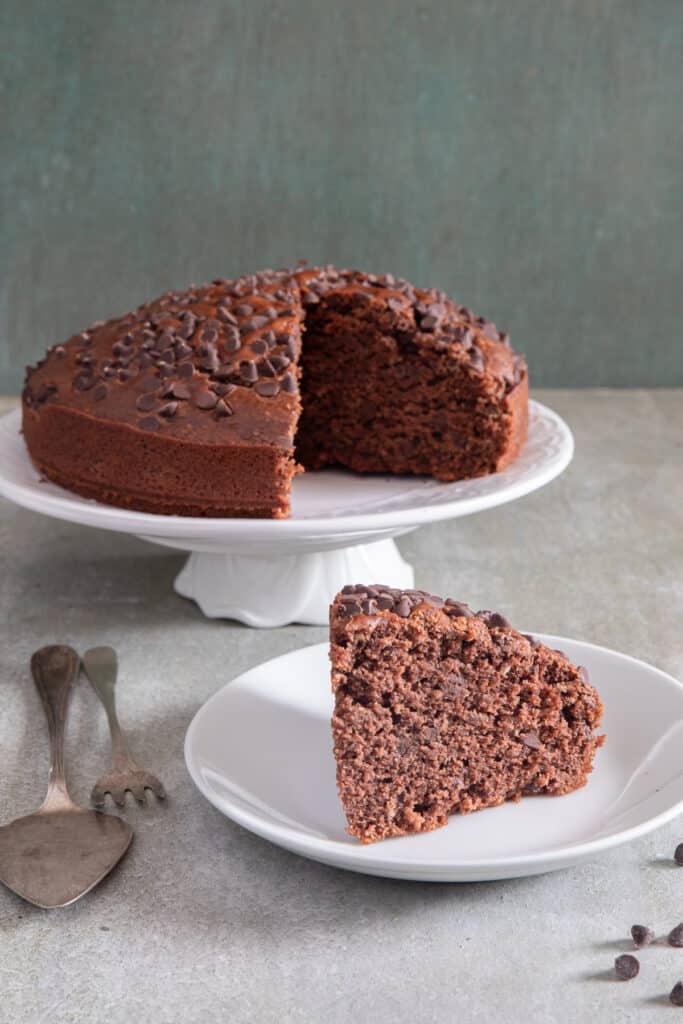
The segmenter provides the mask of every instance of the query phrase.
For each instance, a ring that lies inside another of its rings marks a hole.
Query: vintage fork
[[[135,761],[128,750],[117,716],[115,702],[115,689],[118,667],[116,652],[111,647],[103,646],[90,649],[83,654],[82,663],[85,674],[101,700],[107,715],[111,737],[113,761],[111,769],[98,780],[92,790],[91,801],[95,807],[103,807],[108,792],[118,806],[125,806],[125,793],[129,790],[139,803],[145,804],[145,790],[150,789],[159,799],[164,799],[166,795],[163,785],[157,777],[141,768]]]

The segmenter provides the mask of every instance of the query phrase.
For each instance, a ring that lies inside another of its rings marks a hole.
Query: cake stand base
[[[195,601],[206,617],[235,619],[251,627],[269,628],[294,623],[327,625],[330,601],[343,586],[350,583],[380,583],[402,589],[414,587],[413,567],[405,562],[393,540],[387,539],[351,547],[292,555],[260,557],[202,552],[193,552],[175,582],[176,593]]]

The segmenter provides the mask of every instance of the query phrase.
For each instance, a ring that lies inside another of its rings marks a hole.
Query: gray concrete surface
[[[227,821],[193,789],[181,758],[185,729],[197,707],[226,680],[263,659],[325,638],[323,629],[295,626],[267,632],[207,620],[170,590],[182,557],[135,540],[60,523],[0,503],[1,761],[0,821],[34,809],[44,789],[47,764],[46,725],[26,668],[31,650],[47,642],[112,643],[121,651],[120,710],[135,749],[166,780],[169,806],[126,810],[137,836],[126,861],[99,889],[69,910],[41,912],[0,888],[0,1021],[4,1022],[264,1022],[444,1022],[654,1022],[674,1017],[666,995],[683,971],[683,953],[663,946],[644,951],[639,979],[617,984],[606,975],[636,920],[666,932],[683,917],[683,869],[672,867],[671,853],[683,836],[681,820],[627,846],[562,873],[496,883],[441,885],[380,880],[334,870],[284,852]],[[576,460],[561,479],[516,504],[468,519],[423,529],[400,540],[402,551],[416,566],[419,585],[502,610],[519,625],[586,639],[629,652],[683,678],[682,600],[683,594],[683,391],[538,393],[571,423],[577,438]],[[88,685],[78,685],[67,734],[72,793],[84,802],[108,755],[105,720]]]

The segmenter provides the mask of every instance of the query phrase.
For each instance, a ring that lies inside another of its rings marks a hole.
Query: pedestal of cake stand
[[[338,549],[293,554],[259,556],[193,551],[175,582],[176,593],[195,601],[206,617],[235,619],[253,627],[276,627],[295,622],[314,625],[327,625],[331,598],[346,584],[354,582],[381,583],[403,589],[414,587],[413,568],[404,560],[392,538]]]

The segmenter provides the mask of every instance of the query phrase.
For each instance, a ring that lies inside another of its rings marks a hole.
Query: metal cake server
[[[117,655],[112,647],[104,646],[90,649],[83,654],[82,662],[85,673],[104,706],[110,727],[113,761],[111,769],[98,780],[91,793],[91,801],[97,807],[103,806],[108,792],[119,806],[125,806],[126,791],[130,791],[139,803],[145,804],[145,790],[150,789],[158,798],[164,799],[166,795],[163,785],[157,777],[141,768],[133,758],[128,749],[117,717],[115,701],[115,688],[118,670]]]
[[[0,881],[24,899],[40,907],[50,908],[68,905],[89,891],[111,871],[129,847],[133,834],[129,825],[116,816],[103,814],[76,805],[69,796],[65,779],[63,744],[67,707],[72,686],[79,673],[80,663],[77,653],[69,646],[45,646],[31,657],[31,670],[47,716],[51,753],[51,762],[47,794],[41,807],[32,814],[18,819],[0,828]]]

